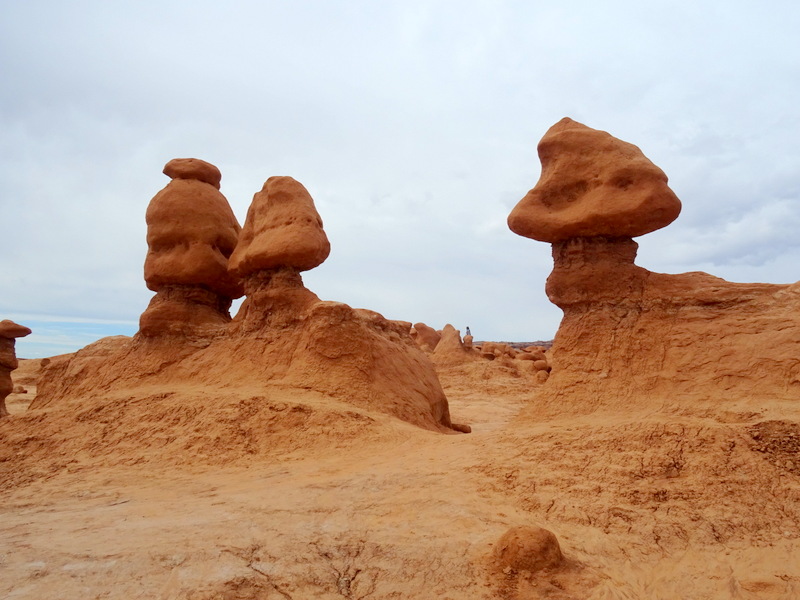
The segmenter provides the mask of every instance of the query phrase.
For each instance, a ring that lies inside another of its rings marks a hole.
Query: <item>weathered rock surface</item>
[[[240,227],[226,199],[219,191],[221,175],[216,167],[198,159],[174,159],[165,165],[164,172],[173,180],[151,200],[146,212],[148,252],[145,260],[144,275],[148,288],[157,293],[140,319],[140,333],[145,336],[173,335],[195,337],[215,332],[230,321],[229,311],[232,300],[243,294],[242,284],[228,274],[228,260],[238,241]]]
[[[260,192],[256,193],[250,206],[240,240],[230,260],[230,271],[241,278],[260,271],[282,268],[290,268],[299,272],[312,269],[323,263],[330,253],[330,245],[312,198],[304,186],[290,177],[269,177]]]
[[[436,348],[441,338],[441,334],[438,331],[422,322],[420,322],[413,325],[415,333],[416,331],[415,339],[418,345],[424,350],[428,352],[433,352]]]
[[[327,257],[330,247],[311,196],[301,184],[288,177],[271,177],[255,196],[240,238],[225,273],[233,287],[243,284],[247,297],[233,321],[222,318],[223,289],[214,286],[214,277],[189,279],[178,285],[159,282],[158,292],[146,314],[154,332],[171,331],[171,336],[148,334],[141,330],[133,339],[104,339],[63,360],[54,361],[46,370],[33,409],[49,406],[54,402],[100,398],[109,392],[190,384],[209,389],[236,387],[267,396],[269,389],[290,389],[329,396],[344,404],[391,415],[425,429],[447,432],[467,430],[451,423],[448,403],[430,360],[410,336],[410,323],[388,320],[374,311],[354,309],[342,303],[322,301],[302,284],[301,271],[315,267]],[[216,265],[221,267],[227,259],[230,235]],[[200,186],[218,193],[209,184],[187,179],[187,184]],[[195,223],[202,231],[214,229],[201,223]],[[230,222],[227,233],[236,231]],[[193,237],[192,230],[180,234]],[[155,219],[156,226],[167,219]],[[272,410],[262,401],[263,410]]]
[[[546,569],[552,569],[562,564],[564,560],[557,538],[551,531],[537,526],[518,526],[510,529],[501,537],[495,548],[494,554],[501,566],[510,568],[516,571],[526,571],[533,573]]]
[[[455,329],[451,324],[446,324],[442,331],[441,337],[432,355],[432,360],[438,365],[448,363],[460,363],[475,359],[475,354],[470,350],[466,349],[461,339],[460,331]]]
[[[519,235],[551,243],[582,237],[636,237],[666,226],[677,218],[681,208],[680,202],[667,185],[667,176],[643,155],[638,147],[619,140],[606,133],[565,118],[549,129],[537,147],[543,168],[539,182],[513,209],[508,220],[510,229]]]
[[[177,158],[168,162],[163,169],[163,173],[172,179],[179,179],[194,180],[206,183],[220,190],[221,177],[221,173],[215,165],[199,159],[193,158]]]
[[[0,322],[0,418],[4,417],[8,415],[8,411],[5,404],[5,398],[14,391],[14,385],[11,376],[11,372],[18,367],[18,362],[15,351],[15,338],[24,337],[32,333],[30,328],[20,325],[10,320],[4,320]]]
[[[508,222],[514,232],[552,242],[554,268],[545,285],[549,299],[565,312],[550,354],[552,374],[539,399],[540,406],[561,410],[591,410],[600,406],[623,406],[633,401],[675,404],[710,399],[757,405],[762,395],[796,401],[800,394],[800,284],[786,285],[732,283],[701,272],[673,275],[653,273],[634,264],[638,245],[630,238],[671,222],[680,205],[666,186],[666,178],[631,146],[569,121],[562,121],[546,134],[540,147],[543,167],[542,181],[516,206]],[[609,184],[611,173],[624,173],[632,182],[624,186]],[[596,172],[602,185],[577,184]],[[591,210],[577,209],[586,202]]]

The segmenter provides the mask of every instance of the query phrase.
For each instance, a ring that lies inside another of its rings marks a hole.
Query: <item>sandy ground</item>
[[[60,457],[57,446],[35,454],[18,424],[35,392],[36,361],[24,361],[14,377],[30,391],[7,398],[12,423],[0,426],[0,467],[0,597],[7,599],[154,598],[166,600],[346,598],[569,598],[582,599],[689,598],[800,599],[800,414],[765,400],[759,413],[721,405],[719,412],[681,408],[641,410],[635,413],[535,418],[535,385],[523,376],[452,367],[441,372],[454,420],[473,424],[472,435],[445,435],[427,432],[380,414],[368,420],[354,412],[334,443],[307,421],[286,433],[296,441],[279,452],[256,452],[239,460],[172,460],[173,446],[151,447],[143,460],[126,461],[124,444],[115,449],[117,460],[80,455]],[[535,523],[556,533],[567,560],[562,568],[533,574],[504,569],[491,558],[494,544],[509,527]],[[325,413],[324,401],[286,390],[269,400]],[[173,390],[189,404],[198,391]]]

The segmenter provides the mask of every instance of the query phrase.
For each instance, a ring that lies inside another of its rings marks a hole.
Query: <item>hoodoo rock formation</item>
[[[229,309],[233,300],[242,296],[243,290],[239,282],[228,274],[228,259],[236,246],[241,228],[226,199],[219,190],[221,175],[216,167],[202,160],[190,158],[170,160],[162,171],[173,180],[151,200],[146,212],[148,253],[145,260],[144,274],[147,287],[157,293],[140,319],[140,334],[147,337],[170,335],[187,336],[201,336],[216,332],[230,321]]]
[[[346,405],[388,414],[427,429],[444,432],[467,431],[468,427],[451,424],[448,403],[431,361],[410,337],[411,323],[387,320],[373,311],[352,308],[343,303],[322,301],[303,285],[300,273],[322,264],[331,249],[313,200],[305,187],[290,177],[270,177],[255,196],[241,231],[224,197],[218,192],[219,172],[206,162],[170,161],[164,171],[175,179],[153,199],[147,212],[149,252],[145,267],[146,284],[158,293],[142,318],[141,331],[132,339],[122,338],[109,345],[102,340],[47,368],[33,409],[72,398],[102,397],[106,393],[189,382],[206,390],[237,388],[264,395],[271,389],[294,390],[299,394],[324,395]],[[232,298],[240,296],[243,289],[247,296],[233,321],[226,314]]]
[[[632,145],[566,118],[549,129],[538,146],[543,169],[538,184],[515,206],[508,220],[512,232],[552,244],[554,268],[546,283],[547,296],[565,312],[551,353],[552,374],[540,398],[541,403],[589,410],[604,405],[654,399],[666,403],[715,398],[748,402],[766,393],[776,398],[798,399],[800,389],[800,284],[786,285],[731,283],[704,273],[656,274],[634,264],[638,246],[632,238],[668,225],[679,215],[681,203],[668,187],[666,175]]]
[[[230,259],[229,269],[232,276],[241,281],[246,291],[246,298],[236,320],[244,329],[256,330],[268,323],[275,327],[281,319],[293,319],[320,299],[303,285],[300,272],[312,269],[323,263],[330,253],[330,245],[312,198],[304,186],[290,177],[270,177],[252,201],[239,242]]]
[[[24,337],[32,333],[30,328],[20,325],[10,320],[4,320],[0,322],[0,418],[7,416],[8,412],[5,404],[5,400],[8,395],[14,391],[14,385],[11,376],[11,371],[15,370],[18,366],[18,362],[15,351],[15,338]]]

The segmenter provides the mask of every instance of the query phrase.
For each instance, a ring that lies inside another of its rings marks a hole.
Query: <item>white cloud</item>
[[[320,296],[378,310],[393,318],[472,327],[477,337],[530,339],[552,337],[561,315],[543,294],[550,263],[548,245],[516,237],[505,228],[505,215],[538,179],[537,142],[550,125],[567,115],[638,145],[666,173],[684,205],[683,215],[669,228],[641,238],[641,265],[664,271],[707,269],[731,279],[800,279],[796,269],[800,250],[794,239],[800,213],[799,115],[796,106],[800,54],[795,38],[800,6],[780,1],[770,10],[743,2],[570,2],[546,5],[526,2],[208,2],[32,2],[0,5],[0,170],[3,235],[0,239],[0,314],[50,315],[135,322],[151,296],[142,283],[146,203],[168,181],[159,171],[172,157],[195,156],[214,162],[223,172],[222,188],[241,221],[252,197],[269,175],[288,174],[304,183],[315,198],[334,248],[330,260],[305,278]]]

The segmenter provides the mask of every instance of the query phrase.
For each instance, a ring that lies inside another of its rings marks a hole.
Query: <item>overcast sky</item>
[[[512,235],[505,223],[509,211],[539,178],[538,141],[550,126],[565,115],[636,145],[667,174],[684,207],[680,218],[668,228],[641,238],[638,264],[658,272],[706,271],[736,281],[795,282],[800,276],[800,6],[797,2],[487,1],[143,1],[136,2],[0,0],[0,316],[31,326],[36,333],[17,342],[18,356],[33,357],[72,351],[104,335],[133,332],[152,294],[144,285],[142,269],[146,249],[144,213],[150,198],[170,181],[160,171],[171,157],[198,157],[217,165],[223,173],[222,189],[242,224],[252,196],[270,175],[291,175],[305,185],[313,196],[333,248],[329,260],[303,278],[319,297],[375,310],[389,318],[471,329],[477,339],[528,341],[553,338],[562,313],[544,295],[544,283],[552,265],[549,245]]]

